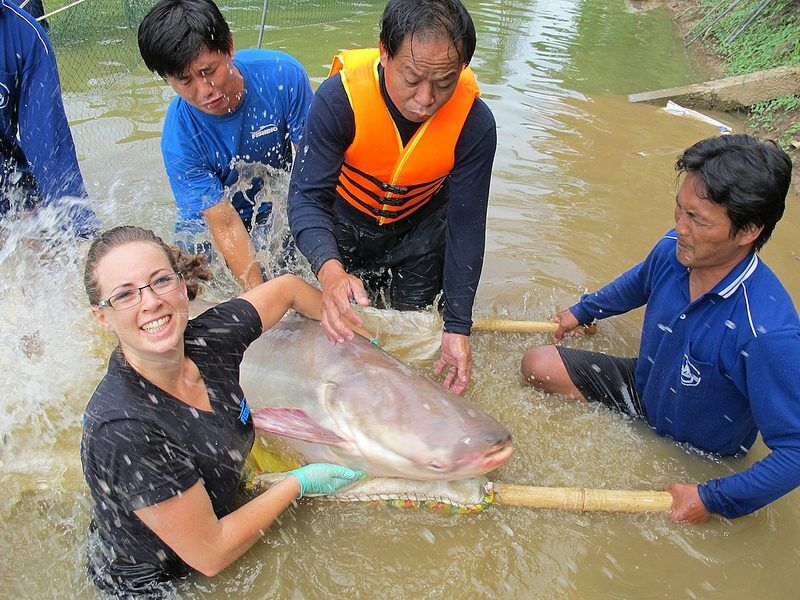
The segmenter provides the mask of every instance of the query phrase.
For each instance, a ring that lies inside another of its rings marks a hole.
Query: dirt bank
[[[671,0],[667,5],[676,13],[675,21],[686,42],[692,37],[691,30],[704,15],[698,8],[701,3],[699,0]],[[763,139],[787,139],[790,128],[800,121],[800,110],[791,110],[786,112],[776,112],[773,116],[769,131],[762,128],[753,128],[749,126],[746,132]],[[693,58],[703,64],[717,77],[726,77],[730,74],[723,59],[716,52],[711,42],[702,38],[693,42],[689,48]],[[794,167],[792,182],[795,194],[800,196],[800,135],[795,134],[792,139],[792,143],[783,143],[784,148],[792,159]]]

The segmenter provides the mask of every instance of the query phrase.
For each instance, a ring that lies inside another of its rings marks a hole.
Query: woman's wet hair
[[[459,0],[390,0],[385,8],[381,19],[380,32],[380,40],[389,58],[393,58],[399,50],[406,36],[410,41],[416,36],[425,39],[440,37],[450,40],[457,52],[462,64],[469,64],[474,53],[476,45],[476,32],[471,16]]]
[[[233,50],[233,42],[229,26],[215,3],[210,0],[160,0],[143,19],[138,29],[138,43],[141,55],[147,68],[161,76],[179,77],[184,74],[193,60],[204,50],[226,54]]]
[[[97,306],[101,300],[96,270],[99,263],[111,250],[130,243],[139,242],[149,243],[162,250],[169,261],[172,269],[176,272],[182,274],[186,282],[188,300],[194,300],[202,290],[202,282],[210,280],[212,276],[205,255],[192,255],[184,253],[176,246],[169,246],[159,237],[149,230],[134,226],[120,226],[105,231],[95,238],[88,251],[84,274],[84,285],[91,306]]]
[[[791,182],[792,166],[790,157],[772,141],[761,141],[749,135],[740,134],[720,136],[703,140],[688,148],[676,161],[676,171],[694,176],[697,196],[723,206],[732,223],[731,238],[751,224],[764,229],[754,243],[754,250],[758,251],[766,243],[784,212],[785,200]]]

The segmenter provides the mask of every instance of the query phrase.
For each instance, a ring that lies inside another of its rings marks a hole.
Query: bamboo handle
[[[555,333],[559,324],[552,322],[528,321],[521,321],[493,318],[483,318],[481,319],[476,319],[473,325],[473,330],[482,331],[495,331],[517,333]]]
[[[666,511],[671,507],[672,497],[669,492],[659,491],[610,490],[601,489],[545,487],[538,487],[499,483],[493,483],[495,504],[539,508],[547,508],[577,511],[644,512]]]
[[[474,321],[473,326],[473,330],[478,331],[493,331],[511,333],[555,333],[558,328],[558,324],[554,322],[528,321],[502,319],[494,318],[479,318]],[[588,335],[596,334],[597,328],[596,323],[584,326],[578,330]]]

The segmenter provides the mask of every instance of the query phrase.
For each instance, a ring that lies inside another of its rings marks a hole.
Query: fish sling
[[[325,338],[318,323],[305,319],[283,322],[268,331],[248,349],[241,367],[241,384],[254,410],[254,422],[259,429],[284,437],[292,447],[310,461],[333,462],[366,471],[372,477],[325,498],[340,501],[377,501],[399,506],[421,506],[444,507],[459,512],[482,510],[492,504],[589,511],[660,511],[669,509],[672,497],[668,492],[630,491],[577,488],[545,488],[490,482],[482,475],[500,466],[511,454],[511,436],[503,426],[464,399],[449,392],[360,337],[347,344],[331,345]],[[261,490],[283,477],[283,473],[256,476],[251,483],[252,490]]]

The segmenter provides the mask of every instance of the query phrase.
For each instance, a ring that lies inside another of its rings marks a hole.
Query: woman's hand
[[[323,495],[330,494],[365,477],[366,473],[362,471],[356,471],[342,466],[326,463],[314,463],[288,472],[288,475],[295,477],[300,485],[300,497],[310,494],[315,495]]]

